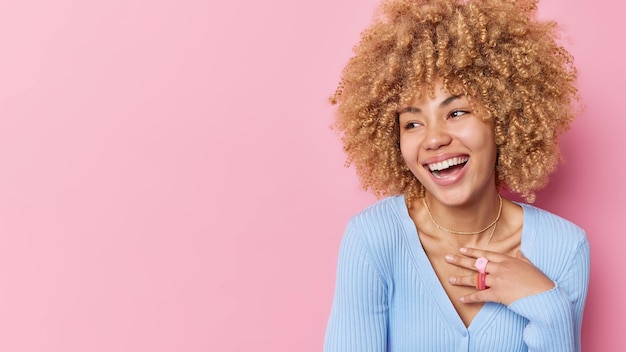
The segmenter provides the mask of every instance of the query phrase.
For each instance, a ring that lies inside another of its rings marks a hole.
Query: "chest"
[[[388,304],[388,340],[391,351],[488,351],[492,350],[509,351],[526,351],[522,336],[526,322],[524,318],[514,313],[501,304],[489,303],[475,307],[472,315],[471,324],[467,324],[462,320],[467,311],[463,310],[459,312],[455,306],[432,268],[426,271],[421,270],[422,264],[428,264],[415,257],[401,256],[396,258],[389,281]],[[498,349],[492,348],[499,345]]]
[[[460,297],[471,294],[476,291],[475,287],[454,285],[449,282],[450,278],[454,277],[459,279],[463,277],[473,277],[476,273],[469,269],[458,267],[450,264],[444,260],[445,255],[453,253],[458,254],[458,252],[454,253],[452,248],[443,249],[439,248],[429,250],[424,248],[433,271],[438,280],[438,283],[443,290],[454,309],[467,328],[484,304],[478,303],[469,304],[460,302]]]
[[[463,255],[457,251],[460,245],[455,246],[451,244],[449,240],[426,235],[420,235],[420,243],[434,274],[437,279],[437,283],[445,294],[445,298],[441,295],[443,299],[447,298],[466,327],[468,327],[485,303],[464,303],[460,301],[461,297],[469,295],[476,292],[475,286],[476,272],[473,268],[458,266],[449,263],[443,258],[450,253],[459,256]],[[500,241],[475,244],[473,247],[509,255],[513,255],[520,248],[521,231],[518,233],[512,233]],[[449,282],[452,277],[459,281],[469,282],[465,285],[454,285]],[[429,268],[426,267],[421,269],[428,271]]]

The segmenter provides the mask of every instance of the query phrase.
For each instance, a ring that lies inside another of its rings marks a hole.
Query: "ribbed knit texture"
[[[549,291],[517,300],[508,306],[490,302],[486,303],[467,328],[459,317],[437,277],[419,241],[415,226],[407,211],[403,195],[384,199],[364,210],[349,221],[340,249],[335,296],[327,328],[324,348],[325,352],[372,351],[412,352],[421,351],[579,351],[581,323],[589,276],[589,247],[584,232],[574,224],[548,212],[526,204],[520,204],[524,211],[521,249],[525,256],[555,282],[556,287]]]

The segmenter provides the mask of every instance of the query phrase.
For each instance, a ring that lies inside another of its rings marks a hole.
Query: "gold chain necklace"
[[[484,251],[486,251],[487,250],[492,239],[494,235],[497,225],[497,219],[495,223],[493,223],[493,227],[491,232],[488,238],[488,240],[483,250]],[[447,242],[456,254],[457,250],[450,242],[448,238],[446,238],[446,239]],[[464,268],[463,270],[462,266],[461,269],[463,273],[463,275],[467,275]]]
[[[476,235],[484,232],[490,228],[490,227],[494,226],[495,231],[495,226],[501,216],[503,203],[502,197],[498,193],[499,201],[499,208],[497,216],[494,221],[487,226],[481,230],[473,232],[468,232],[451,230],[444,227],[438,224],[434,219],[430,209],[424,197],[423,196],[422,201],[426,209],[432,223],[439,229],[446,232],[459,235]],[[491,234],[493,236],[493,230]]]

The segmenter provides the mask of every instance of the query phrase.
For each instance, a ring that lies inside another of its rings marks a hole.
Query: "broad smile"
[[[443,179],[451,177],[457,175],[465,165],[469,159],[469,156],[458,156],[436,162],[429,163],[423,164],[431,173],[435,178],[439,179]]]

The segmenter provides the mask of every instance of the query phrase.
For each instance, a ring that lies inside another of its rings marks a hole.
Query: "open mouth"
[[[445,160],[438,162],[425,165],[430,171],[435,178],[446,178],[451,176],[459,172],[465,165],[470,158],[467,156],[458,156],[460,157],[455,157]]]

